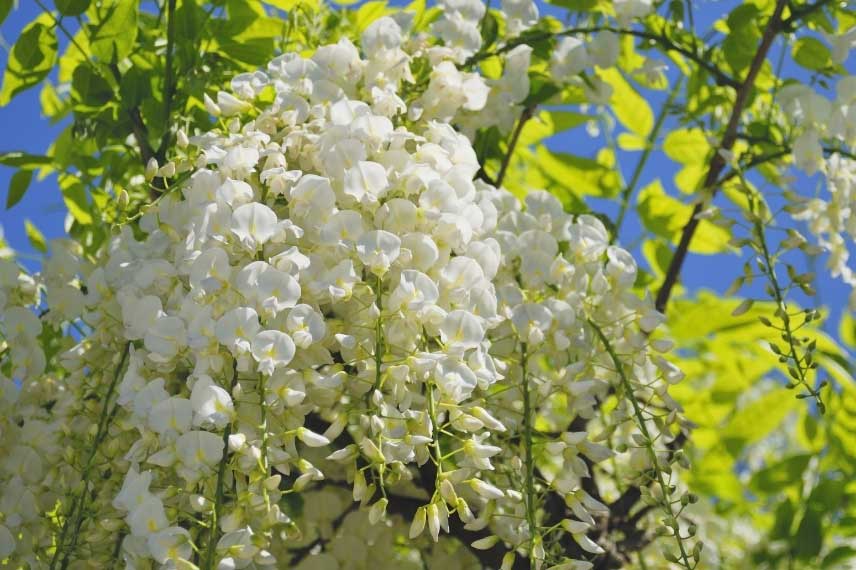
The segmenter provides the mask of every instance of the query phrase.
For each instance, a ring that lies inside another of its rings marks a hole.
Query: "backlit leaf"
[[[91,49],[94,55],[104,62],[120,61],[129,55],[133,50],[137,36],[138,30],[137,20],[139,3],[135,0],[110,0],[100,9],[101,19],[89,25]]]
[[[683,228],[689,220],[693,210],[691,205],[685,204],[667,194],[657,179],[640,191],[638,198],[638,211],[643,224],[648,230],[677,244]],[[707,220],[701,220],[690,246],[690,251],[705,254],[711,254],[727,251],[729,246],[730,234],[727,230],[713,224]]]
[[[654,115],[650,105],[622,75],[617,69],[609,69],[598,72],[602,79],[612,87],[612,93],[610,101],[612,109],[620,123],[632,132],[641,137],[647,137],[653,128],[654,122]]]
[[[42,14],[26,26],[10,51],[0,93],[0,106],[5,106],[19,93],[40,83],[48,74],[53,67],[57,56],[57,42],[50,15]]]
[[[25,220],[25,233],[32,246],[37,250],[43,253],[47,253],[47,245],[44,237],[40,230],[29,220]]]

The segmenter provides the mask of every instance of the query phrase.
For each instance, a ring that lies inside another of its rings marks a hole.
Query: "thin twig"
[[[546,32],[542,34],[530,34],[519,36],[508,41],[503,46],[492,52],[481,52],[474,55],[464,63],[468,67],[480,61],[506,52],[521,44],[530,44],[556,37],[570,36],[601,32],[610,32],[621,35],[628,35],[652,41],[658,44],[667,50],[676,52],[686,57],[711,74],[719,84],[737,89],[741,85],[738,81],[721,70],[706,57],[689,48],[677,44],[664,35],[654,33],[649,31],[618,28],[610,26],[591,26],[570,28],[554,33]]]
[[[129,354],[131,343],[127,341],[104,398],[104,402],[99,417],[97,430],[87,458],[81,473],[81,493],[72,502],[71,508],[63,524],[54,554],[50,564],[50,570],[54,569],[62,556],[60,567],[64,570],[68,567],[72,554],[76,548],[80,530],[83,523],[83,516],[89,491],[89,478],[94,465],[95,458],[107,434],[110,425],[116,413],[117,403],[110,411],[110,404]],[[75,526],[67,549],[65,547],[65,538],[69,531],[71,525]]]
[[[794,363],[792,367],[785,366],[795,382],[803,386],[807,391],[804,397],[812,397],[821,413],[826,410],[819,389],[809,383],[808,374],[811,369],[811,360],[804,355],[800,356],[797,350],[798,339],[795,344],[795,336],[796,330],[792,323],[785,297],[785,293],[779,281],[775,268],[776,256],[771,253],[766,237],[765,226],[765,221],[762,217],[762,209],[758,207],[756,199],[748,190],[748,185],[744,177],[740,174],[741,181],[746,192],[751,216],[752,229],[756,239],[755,248],[761,256],[763,263],[758,263],[759,268],[769,282],[769,288],[777,307],[775,314],[782,322],[781,330],[783,339],[787,344],[787,350],[783,353],[781,349],[775,350],[771,342],[771,348],[775,353],[788,359]]]
[[[679,560],[681,565],[688,570],[692,570],[694,566],[690,561],[680,533],[680,529],[673,508],[672,493],[663,476],[663,472],[660,468],[657,454],[653,447],[653,440],[648,429],[646,420],[634,393],[632,384],[626,374],[623,363],[618,356],[608,338],[597,324],[589,319],[589,323],[595,331],[612,360],[624,388],[625,394],[632,406],[637,425],[645,441],[645,446],[656,475],[654,481],[658,484],[662,497],[661,505],[668,518],[666,525],[674,522],[674,534],[679,551]]]
[[[648,159],[656,143],[657,138],[670,108],[678,94],[683,80],[683,76],[679,76],[673,89],[661,109],[659,114],[656,119],[654,126],[647,139],[646,144],[642,154],[633,171],[630,182],[622,192],[619,212],[616,219],[615,225],[614,238],[617,238],[626,215],[630,200],[635,189],[643,172]]]
[[[533,453],[533,424],[531,395],[528,372],[528,355],[526,343],[521,343],[521,359],[520,363],[522,376],[521,387],[523,399],[523,411],[525,472],[525,505],[529,536],[529,553],[528,551],[530,569],[534,570],[540,566],[534,556],[537,534],[535,492],[534,482],[535,478],[535,469]]]
[[[818,10],[828,5],[833,3],[833,0],[820,0],[812,4],[807,4],[796,7],[791,7],[791,14],[783,23],[782,29],[789,31],[795,29],[797,23]]]
[[[517,122],[508,144],[508,148],[499,169],[494,186],[500,187],[504,179],[516,146],[523,128],[528,121],[533,115],[534,111],[534,107],[526,107],[522,112]]]
[[[62,19],[55,16],[53,12],[44,5],[41,0],[35,0],[36,4],[41,8],[43,12],[49,15],[53,19],[54,23],[57,27],[75,47],[86,60],[88,60],[89,56],[83,49],[76,39],[62,23]]]
[[[212,509],[208,540],[208,544],[204,564],[200,567],[205,570],[211,570],[213,567],[217,543],[219,539],[218,532],[220,520],[220,511],[224,498],[224,487],[226,467],[228,462],[229,452],[228,446],[231,433],[232,426],[231,422],[225,426],[223,436],[223,453],[218,466],[214,504]],[[230,393],[234,391],[238,379],[237,364],[237,360],[233,364],[233,374],[230,389]]]

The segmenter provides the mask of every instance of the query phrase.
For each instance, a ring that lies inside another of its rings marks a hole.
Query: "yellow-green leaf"
[[[26,26],[9,52],[7,63],[0,92],[0,106],[5,106],[19,93],[40,83],[48,74],[55,64],[58,45],[51,18],[49,14],[42,14]]]
[[[137,25],[139,4],[136,0],[113,0],[107,2],[103,2],[99,12],[101,19],[89,25],[91,48],[92,53],[103,62],[120,61],[132,53],[136,40],[138,31]]]
[[[647,139],[632,133],[626,132],[618,134],[617,143],[620,149],[627,151],[636,151],[643,150],[647,145]]]
[[[284,11],[289,12],[298,6],[302,6],[311,10],[317,9],[318,5],[318,2],[314,0],[262,0],[263,3],[273,6]],[[347,5],[354,3],[359,0],[334,0],[336,4]]]
[[[802,37],[795,42],[792,49],[792,56],[795,62],[808,69],[815,71],[823,70],[832,64],[830,49],[819,40],[813,37]]]
[[[71,177],[68,177],[60,181],[64,202],[69,211],[77,223],[81,225],[87,225],[92,224],[93,218],[89,210],[89,204],[87,200],[86,191],[82,183]]]
[[[47,246],[46,241],[43,235],[33,223],[28,218],[25,222],[25,232],[32,246],[39,251],[43,253],[47,252]]]
[[[711,146],[702,130],[694,128],[671,131],[665,138],[663,144],[663,151],[668,157],[684,166],[674,177],[675,184],[682,193],[691,194],[698,190],[707,172]]]
[[[673,160],[682,164],[694,164],[707,162],[711,146],[702,130],[695,128],[688,129],[680,129],[670,132],[665,138],[663,144],[663,150],[666,155]]]
[[[373,22],[379,18],[388,14],[390,10],[387,6],[387,2],[378,0],[366,2],[356,12],[354,21],[357,31],[361,33]]]
[[[659,180],[655,180],[640,191],[638,198],[638,211],[644,226],[653,233],[669,240],[674,244],[678,243],[683,227],[688,223],[694,207],[683,203],[667,194],[663,188]],[[692,252],[704,254],[712,254],[727,251],[729,246],[730,234],[727,230],[713,224],[707,220],[701,220],[689,248]]]
[[[545,110],[540,112],[526,123],[521,131],[517,144],[521,146],[527,146],[540,142],[545,139],[556,134],[576,127],[583,124],[591,118],[587,115],[570,111],[547,111]]]
[[[611,107],[619,122],[629,130],[643,138],[649,135],[654,125],[654,114],[649,104],[623,76],[618,69],[599,70],[600,77],[613,88],[610,101]]]
[[[851,347],[856,348],[856,319],[854,319],[853,315],[846,312],[842,317],[839,328],[839,334],[842,342]]]
[[[723,440],[735,439],[744,444],[755,442],[761,440],[778,427],[799,402],[790,391],[780,388],[774,388],[773,390],[745,406],[734,415],[721,434]]]
[[[579,196],[589,195],[600,197],[613,197],[620,191],[620,181],[616,172],[611,168],[596,160],[581,157],[565,153],[553,153],[543,146],[539,146],[536,152],[537,162],[542,172],[554,182],[554,186],[562,189],[566,192]]]

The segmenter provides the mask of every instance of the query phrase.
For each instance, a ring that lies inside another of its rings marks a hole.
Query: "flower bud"
[[[386,509],[388,504],[388,500],[385,496],[378,501],[370,508],[368,517],[371,524],[375,524],[381,520],[386,516]]]
[[[426,506],[422,506],[417,509],[409,530],[409,538],[413,539],[419,536],[423,531],[426,524]]]
[[[145,180],[149,181],[153,180],[157,174],[159,167],[158,162],[156,158],[153,157],[148,160],[145,170]]]
[[[491,535],[486,537],[479,539],[471,543],[472,547],[478,550],[488,550],[492,548],[496,545],[499,539],[496,535]]]
[[[221,110],[219,106],[206,94],[204,94],[203,100],[206,111],[211,115],[218,118],[221,114]]]

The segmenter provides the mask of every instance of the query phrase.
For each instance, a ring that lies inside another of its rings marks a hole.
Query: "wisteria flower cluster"
[[[481,3],[449,2],[435,28],[445,45],[426,49],[434,68],[425,91],[407,100],[403,91],[416,52],[396,18],[382,17],[367,28],[358,48],[347,39],[318,48],[310,58],[284,53],[261,71],[235,76],[230,88],[204,100],[222,127],[190,137],[180,132],[173,162],[149,165],[151,177],[188,173],[188,180],[147,209],[136,230],[127,225],[114,235],[101,260],[83,259],[73,247],[57,248],[38,286],[9,263],[0,268],[5,333],[23,390],[3,378],[0,456],[0,558],[35,567],[64,568],[77,559],[97,568],[120,561],[128,568],[361,568],[380,563],[421,569],[420,551],[461,568],[473,563],[473,552],[501,547],[506,569],[519,557],[562,570],[591,567],[556,553],[560,534],[591,554],[603,551],[588,534],[607,507],[583,488],[594,464],[616,455],[638,473],[662,466],[652,442],[672,439],[678,410],[666,390],[683,375],[660,354],[671,347],[651,334],[663,320],[650,299],[635,295],[636,263],[593,215],[570,216],[548,192],[531,191],[524,201],[475,177],[481,168],[468,138],[451,124],[457,116],[466,129],[493,123],[509,129],[508,113],[528,92],[529,47],[521,46],[506,54],[504,76],[492,82],[455,66],[478,49]],[[44,289],[50,309],[46,322],[81,319],[89,329],[61,354],[67,376],[53,380],[43,375],[45,355],[36,347],[42,321],[24,305]],[[538,18],[531,2],[510,2],[511,26],[518,32]],[[666,410],[666,421],[633,423],[636,399]],[[547,525],[542,496],[556,494],[568,514]],[[576,416],[588,419],[588,431],[572,427]],[[420,549],[419,544],[440,541],[445,548]]]
[[[856,307],[856,273],[849,263],[852,245],[856,239],[856,191],[852,188],[856,177],[856,161],[846,149],[852,149],[856,141],[856,101],[854,95],[856,84],[853,77],[844,77],[837,83],[834,100],[830,100],[807,85],[795,84],[784,87],[782,95],[782,103],[798,133],[793,145],[793,156],[796,167],[809,175],[821,172],[825,180],[825,192],[815,198],[798,200],[794,207],[794,218],[806,222],[811,233],[815,235],[818,246],[830,255],[827,264],[833,277],[839,278],[853,289],[850,300],[851,309]],[[835,146],[824,148],[823,140],[834,140]]]

